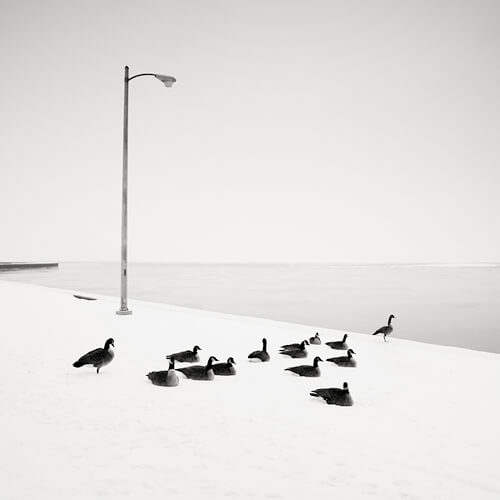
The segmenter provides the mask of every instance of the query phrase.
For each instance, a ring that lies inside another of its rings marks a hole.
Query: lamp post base
[[[131,315],[132,313],[132,311],[128,309],[121,309],[115,312],[117,313],[115,314],[120,315]]]

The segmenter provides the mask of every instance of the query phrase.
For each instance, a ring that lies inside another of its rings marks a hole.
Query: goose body
[[[303,341],[299,343],[295,343],[287,344],[281,346],[280,350],[303,349],[304,345],[309,345],[309,341],[305,340],[303,340]]]
[[[224,376],[229,376],[236,375],[236,370],[234,366],[235,362],[233,358],[229,356],[226,363],[217,363],[212,365],[212,369],[213,369],[215,375]]]
[[[306,343],[309,344],[306,340],[300,343],[298,348],[283,348],[280,350],[280,354],[290,356],[288,357],[295,358],[303,358],[307,357],[308,353],[305,347]]]
[[[384,338],[384,341],[387,342],[386,337],[386,336],[391,334],[393,330],[393,325],[392,327],[391,322],[394,317],[395,320],[395,316],[391,314],[388,319],[388,323],[387,325],[382,327],[375,331],[372,335],[374,335],[383,334]]]
[[[183,368],[178,368],[177,371],[181,372],[188,378],[194,380],[213,380],[214,378],[213,361],[218,361],[217,357],[211,356],[208,361],[206,366],[200,365],[195,365]]]
[[[354,359],[352,355],[356,353],[351,349],[350,348],[347,352],[347,356],[341,356],[337,357],[327,358],[326,361],[332,362],[341,367],[356,367],[357,363],[355,359]]]
[[[73,366],[77,368],[86,365],[92,365],[97,369],[97,373],[99,373],[100,368],[108,364],[113,360],[114,356],[114,352],[111,348],[112,345],[114,348],[114,340],[110,337],[106,342],[103,348],[98,348],[91,351],[80,357],[77,361],[73,363]]]
[[[195,345],[192,350],[187,350],[167,355],[166,358],[179,362],[199,362],[200,360],[198,353],[201,349],[199,346]]]
[[[327,404],[331,405],[348,406],[353,406],[353,400],[350,394],[347,382],[343,382],[343,389],[337,388],[322,388],[311,391],[310,395],[316,397],[320,397],[325,400]]]
[[[255,361],[266,362],[270,360],[270,356],[268,352],[267,351],[267,339],[263,337],[262,342],[263,345],[262,350],[258,350],[254,351],[248,355],[248,359],[251,361]]]
[[[347,343],[346,340],[348,336],[347,334],[344,334],[343,339],[340,341],[334,341],[326,342],[326,345],[333,349],[338,350],[346,350],[349,348]]]
[[[146,375],[154,385],[164,386],[169,387],[173,387],[179,385],[179,379],[175,371],[175,361],[170,359],[169,369],[166,371],[157,371],[151,372]]]
[[[289,371],[303,377],[319,377],[321,374],[320,370],[318,366],[318,362],[323,360],[320,357],[316,356],[313,361],[313,365],[303,365],[292,367],[286,368],[285,371]]]
[[[321,344],[321,340],[317,331],[315,335],[315,336],[309,338],[309,343],[312,345],[319,345]]]

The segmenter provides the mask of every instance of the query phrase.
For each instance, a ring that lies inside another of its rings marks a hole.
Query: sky
[[[170,89],[148,76],[130,81],[129,144],[129,261],[163,262],[500,262],[500,3],[496,1],[265,0],[53,1],[0,0],[0,145],[0,261],[118,261],[120,257],[123,91],[123,67],[129,64],[131,75],[146,72],[174,75],[178,82]]]

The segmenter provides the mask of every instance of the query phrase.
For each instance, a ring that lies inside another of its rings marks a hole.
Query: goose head
[[[268,339],[264,338],[262,340],[263,348],[261,349],[265,352],[267,348],[267,340]]]
[[[196,344],[193,348],[193,353],[196,354],[198,354],[196,353],[200,350],[203,350],[198,346]]]
[[[104,348],[104,349],[108,350],[110,346],[111,346],[115,347],[114,343],[114,339],[112,338],[108,338],[106,342]]]
[[[350,359],[354,353],[355,354],[356,354],[354,350],[353,352],[353,349],[348,349],[347,354]]]
[[[342,341],[342,342],[346,342],[347,337],[348,339],[348,334],[344,334]]]
[[[233,357],[229,357],[227,360],[227,363],[230,364],[236,364],[235,361]]]
[[[396,319],[396,317],[395,316],[391,314],[389,317],[388,321],[388,325],[390,325],[392,320],[392,319]]]
[[[319,361],[323,362],[323,360],[318,356],[316,356],[313,361],[313,366],[316,367],[317,367]]]
[[[220,361],[214,356],[210,356],[207,363],[207,367],[209,367],[209,369],[212,365],[213,361]]]
[[[349,392],[348,383],[346,382],[343,383],[343,388],[344,392]]]

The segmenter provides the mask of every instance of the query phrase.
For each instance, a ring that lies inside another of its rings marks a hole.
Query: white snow
[[[311,362],[316,354],[324,358],[341,354],[324,346],[310,346],[307,360],[292,360],[278,354],[280,344],[299,341],[319,331],[323,341],[340,339],[342,332],[135,301],[131,301],[132,316],[117,316],[118,299],[105,297],[93,302],[75,299],[71,292],[0,281],[0,390],[1,412],[0,497],[4,500],[16,499],[56,500],[101,498],[190,499],[296,499],[314,496],[320,499],[500,499],[500,481],[498,465],[500,406],[500,355],[398,340],[397,328],[387,344],[378,336],[349,333],[349,343],[357,353],[358,367],[352,369],[321,363],[322,375],[319,379],[297,378],[282,370],[286,367]],[[203,363],[213,354],[221,361],[234,356],[238,375],[205,382],[181,379],[178,388],[153,386],[144,374],[169,367],[164,355],[200,344]],[[108,336],[115,338],[115,359],[97,375],[92,367],[72,368],[72,363],[89,350],[103,345]],[[308,394],[317,387],[341,387],[343,381],[349,381],[354,407],[329,406]],[[266,336],[272,361],[262,364],[248,363],[246,354],[261,347],[261,339]]]

